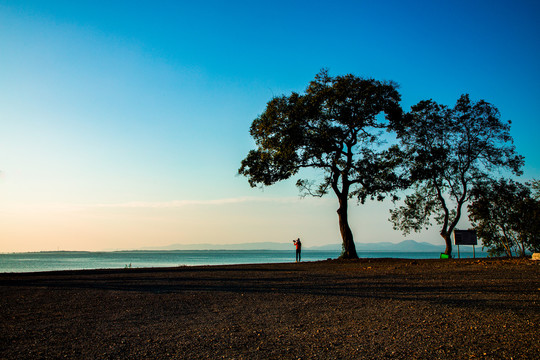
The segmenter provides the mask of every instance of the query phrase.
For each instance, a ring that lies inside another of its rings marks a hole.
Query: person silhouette
[[[300,262],[301,260],[301,248],[302,244],[300,240],[300,238],[293,240],[293,244],[295,245],[296,249],[296,262]]]

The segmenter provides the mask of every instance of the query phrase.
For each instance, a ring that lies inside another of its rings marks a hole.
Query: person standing
[[[296,249],[296,262],[300,262],[301,260],[301,248],[302,244],[301,243],[300,238],[293,240],[293,244],[295,245]]]

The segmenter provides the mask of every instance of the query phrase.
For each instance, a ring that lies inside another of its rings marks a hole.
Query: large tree
[[[368,197],[381,199],[401,183],[393,170],[397,164],[396,148],[381,145],[379,136],[388,118],[401,114],[400,96],[394,83],[361,78],[351,75],[332,77],[323,69],[310,84],[304,94],[293,93],[288,96],[275,97],[268,102],[265,111],[252,122],[250,132],[257,145],[242,162],[239,173],[248,177],[251,186],[270,185],[289,178],[305,168],[318,169],[321,176],[311,180],[299,179],[297,185],[305,195],[322,196],[331,189],[338,198],[339,206],[337,211],[343,244],[342,258],[355,259],[357,255],[352,232],[348,222],[348,199],[355,197],[362,203]]]
[[[502,122],[497,108],[491,104],[482,100],[475,102],[471,101],[468,95],[461,95],[453,109],[430,100],[422,101],[412,107],[401,122],[396,122],[395,126],[407,157],[410,179],[413,184],[413,192],[406,197],[403,205],[391,211],[391,220],[395,229],[401,230],[406,234],[412,231],[420,231],[425,227],[430,226],[433,218],[441,226],[440,233],[446,244],[445,254],[451,255],[452,250],[451,235],[461,217],[463,205],[469,200],[471,187],[479,181],[484,180],[497,170],[507,170],[519,175],[524,158],[516,154],[510,133],[510,121]]]
[[[478,236],[482,239],[483,246],[488,248],[489,253],[495,255],[505,254],[511,258],[515,253],[525,257],[527,250],[534,252],[540,251],[540,200],[535,199],[528,184],[523,184],[510,180],[501,179],[497,181],[487,181],[476,186],[471,193],[473,198],[468,206],[470,220],[478,232]]]

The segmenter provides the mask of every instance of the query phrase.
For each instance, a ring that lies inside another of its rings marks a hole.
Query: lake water
[[[168,267],[202,265],[246,264],[255,263],[274,263],[295,262],[295,251],[253,250],[243,250],[239,251],[225,250],[180,250],[178,251],[125,251],[103,252],[73,252],[69,251],[51,252],[17,253],[0,254],[0,272],[28,272],[66,270],[124,268],[130,266],[134,268],[153,267]],[[364,251],[357,254],[362,258],[383,258],[434,259],[439,258],[440,252],[396,252],[384,251],[372,252]],[[335,259],[341,254],[337,251],[302,250],[302,261],[314,261],[325,260],[329,258]],[[461,258],[472,258],[473,254],[461,252]],[[485,253],[476,252],[476,257],[486,257]]]

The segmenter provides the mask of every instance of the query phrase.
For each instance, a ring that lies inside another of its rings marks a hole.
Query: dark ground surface
[[[0,359],[283,359],[540,359],[540,262],[494,259],[430,260],[364,259],[351,262],[332,261],[304,263],[146,269],[76,271],[24,274],[0,274]]]

